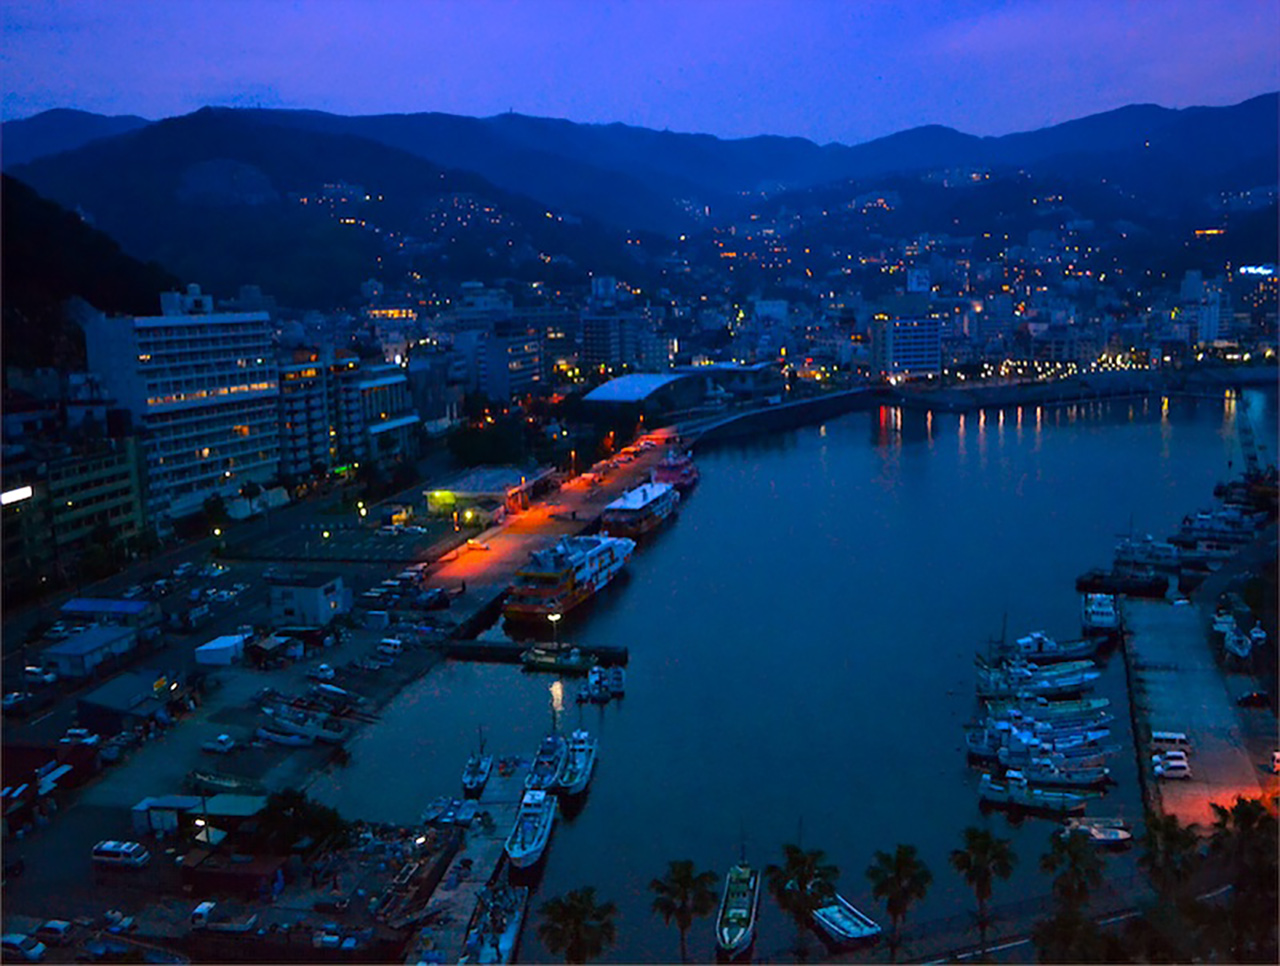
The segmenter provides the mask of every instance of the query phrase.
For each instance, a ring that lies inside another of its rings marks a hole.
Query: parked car
[[[27,697],[29,696],[23,692],[14,691],[14,692],[5,693],[3,697],[3,712],[9,714],[17,714],[26,709]]]
[[[151,857],[149,852],[141,843],[124,841],[107,840],[98,843],[92,850],[92,861],[99,865],[140,868],[149,864]]]
[[[66,731],[64,735],[60,740],[60,743],[73,744],[97,745],[100,740],[99,736],[83,728],[71,728]]]
[[[232,752],[238,747],[236,741],[230,735],[222,734],[213,739],[202,744],[202,750],[206,752],[217,754],[226,754]]]
[[[21,962],[38,962],[44,959],[46,951],[45,945],[33,937],[19,933],[13,933],[0,936],[0,953],[6,961]]]
[[[194,564],[190,562],[179,564],[174,570],[173,575],[179,578],[184,577],[194,570]]]
[[[48,920],[35,931],[34,937],[45,944],[57,946],[67,945],[71,940],[76,926],[67,920]]]
[[[55,684],[58,680],[57,672],[36,666],[28,666],[24,668],[24,678],[28,684]]]
[[[330,664],[320,664],[318,667],[308,672],[308,677],[316,680],[325,681],[332,681],[335,676],[335,670]]]
[[[1192,776],[1189,764],[1185,761],[1172,760],[1155,766],[1154,770],[1157,777],[1173,779],[1190,779]]]

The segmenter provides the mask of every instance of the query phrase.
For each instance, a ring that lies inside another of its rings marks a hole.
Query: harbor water
[[[605,706],[574,704],[577,683],[508,666],[448,662],[406,690],[352,745],[350,765],[318,777],[311,792],[347,816],[412,823],[432,797],[460,793],[459,775],[482,725],[490,752],[530,756],[547,728],[584,726],[599,735],[601,759],[581,813],[557,824],[520,949],[521,961],[559,961],[536,938],[537,905],[586,884],[617,905],[617,941],[601,959],[615,962],[676,961],[679,935],[651,912],[650,880],[663,874],[670,860],[687,858],[721,876],[742,850],[756,866],[780,861],[784,842],[820,849],[840,868],[840,893],[888,927],[864,874],[876,851],[913,843],[934,875],[928,897],[910,911],[908,925],[967,913],[973,895],[947,861],[969,824],[1012,838],[1018,861],[1012,880],[996,883],[993,904],[1046,894],[1050,884],[1037,867],[1055,824],[978,810],[978,772],[966,765],[961,724],[975,715],[974,655],[990,638],[1040,629],[1065,639],[1080,635],[1077,574],[1108,563],[1118,535],[1171,533],[1185,513],[1211,505],[1213,486],[1241,468],[1237,421],[1250,418],[1261,441],[1276,439],[1275,394],[1248,391],[1238,399],[1178,397],[947,415],[878,409],[755,440],[699,450],[702,481],[669,524],[642,544],[622,578],[559,627],[560,639],[630,648],[626,698]],[[1115,786],[1089,813],[1142,818],[1122,657],[1113,653],[1095,693],[1112,698]],[[766,895],[762,900],[756,955],[785,959],[795,928]],[[690,957],[703,962],[713,955],[712,920],[704,919],[689,932]],[[1106,858],[1109,877],[1136,872],[1134,851]]]

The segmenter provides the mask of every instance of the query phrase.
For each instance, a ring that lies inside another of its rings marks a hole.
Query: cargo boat
[[[540,620],[556,614],[563,615],[587,600],[611,581],[627,563],[636,544],[632,539],[604,536],[561,537],[552,547],[532,552],[529,563],[519,570],[503,608],[504,614],[510,620]]]
[[[667,483],[643,483],[607,505],[602,514],[602,530],[612,537],[636,538],[655,529],[673,513],[681,497],[674,485]]]

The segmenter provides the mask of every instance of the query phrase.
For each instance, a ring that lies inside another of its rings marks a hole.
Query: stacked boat
[[[1076,813],[1083,810],[1088,799],[1099,795],[1112,780],[1106,761],[1119,748],[1107,742],[1113,717],[1107,699],[1086,696],[1101,673],[1094,661],[1083,656],[1095,654],[1100,642],[1095,638],[1060,643],[1040,631],[994,647],[987,658],[978,657],[978,693],[985,711],[966,727],[966,749],[970,759],[983,767],[979,796],[983,805],[1015,807],[1035,812]]]

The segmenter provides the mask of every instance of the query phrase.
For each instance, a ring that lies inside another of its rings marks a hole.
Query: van
[[[1153,731],[1150,740],[1151,747],[1158,750],[1175,750],[1191,751],[1191,743],[1187,735],[1181,732],[1165,731]]]
[[[92,852],[92,860],[98,865],[141,868],[148,864],[151,857],[149,852],[141,843],[109,840],[97,843]]]
[[[378,651],[387,654],[400,655],[403,651],[403,645],[400,640],[391,638],[382,639],[377,647]]]

